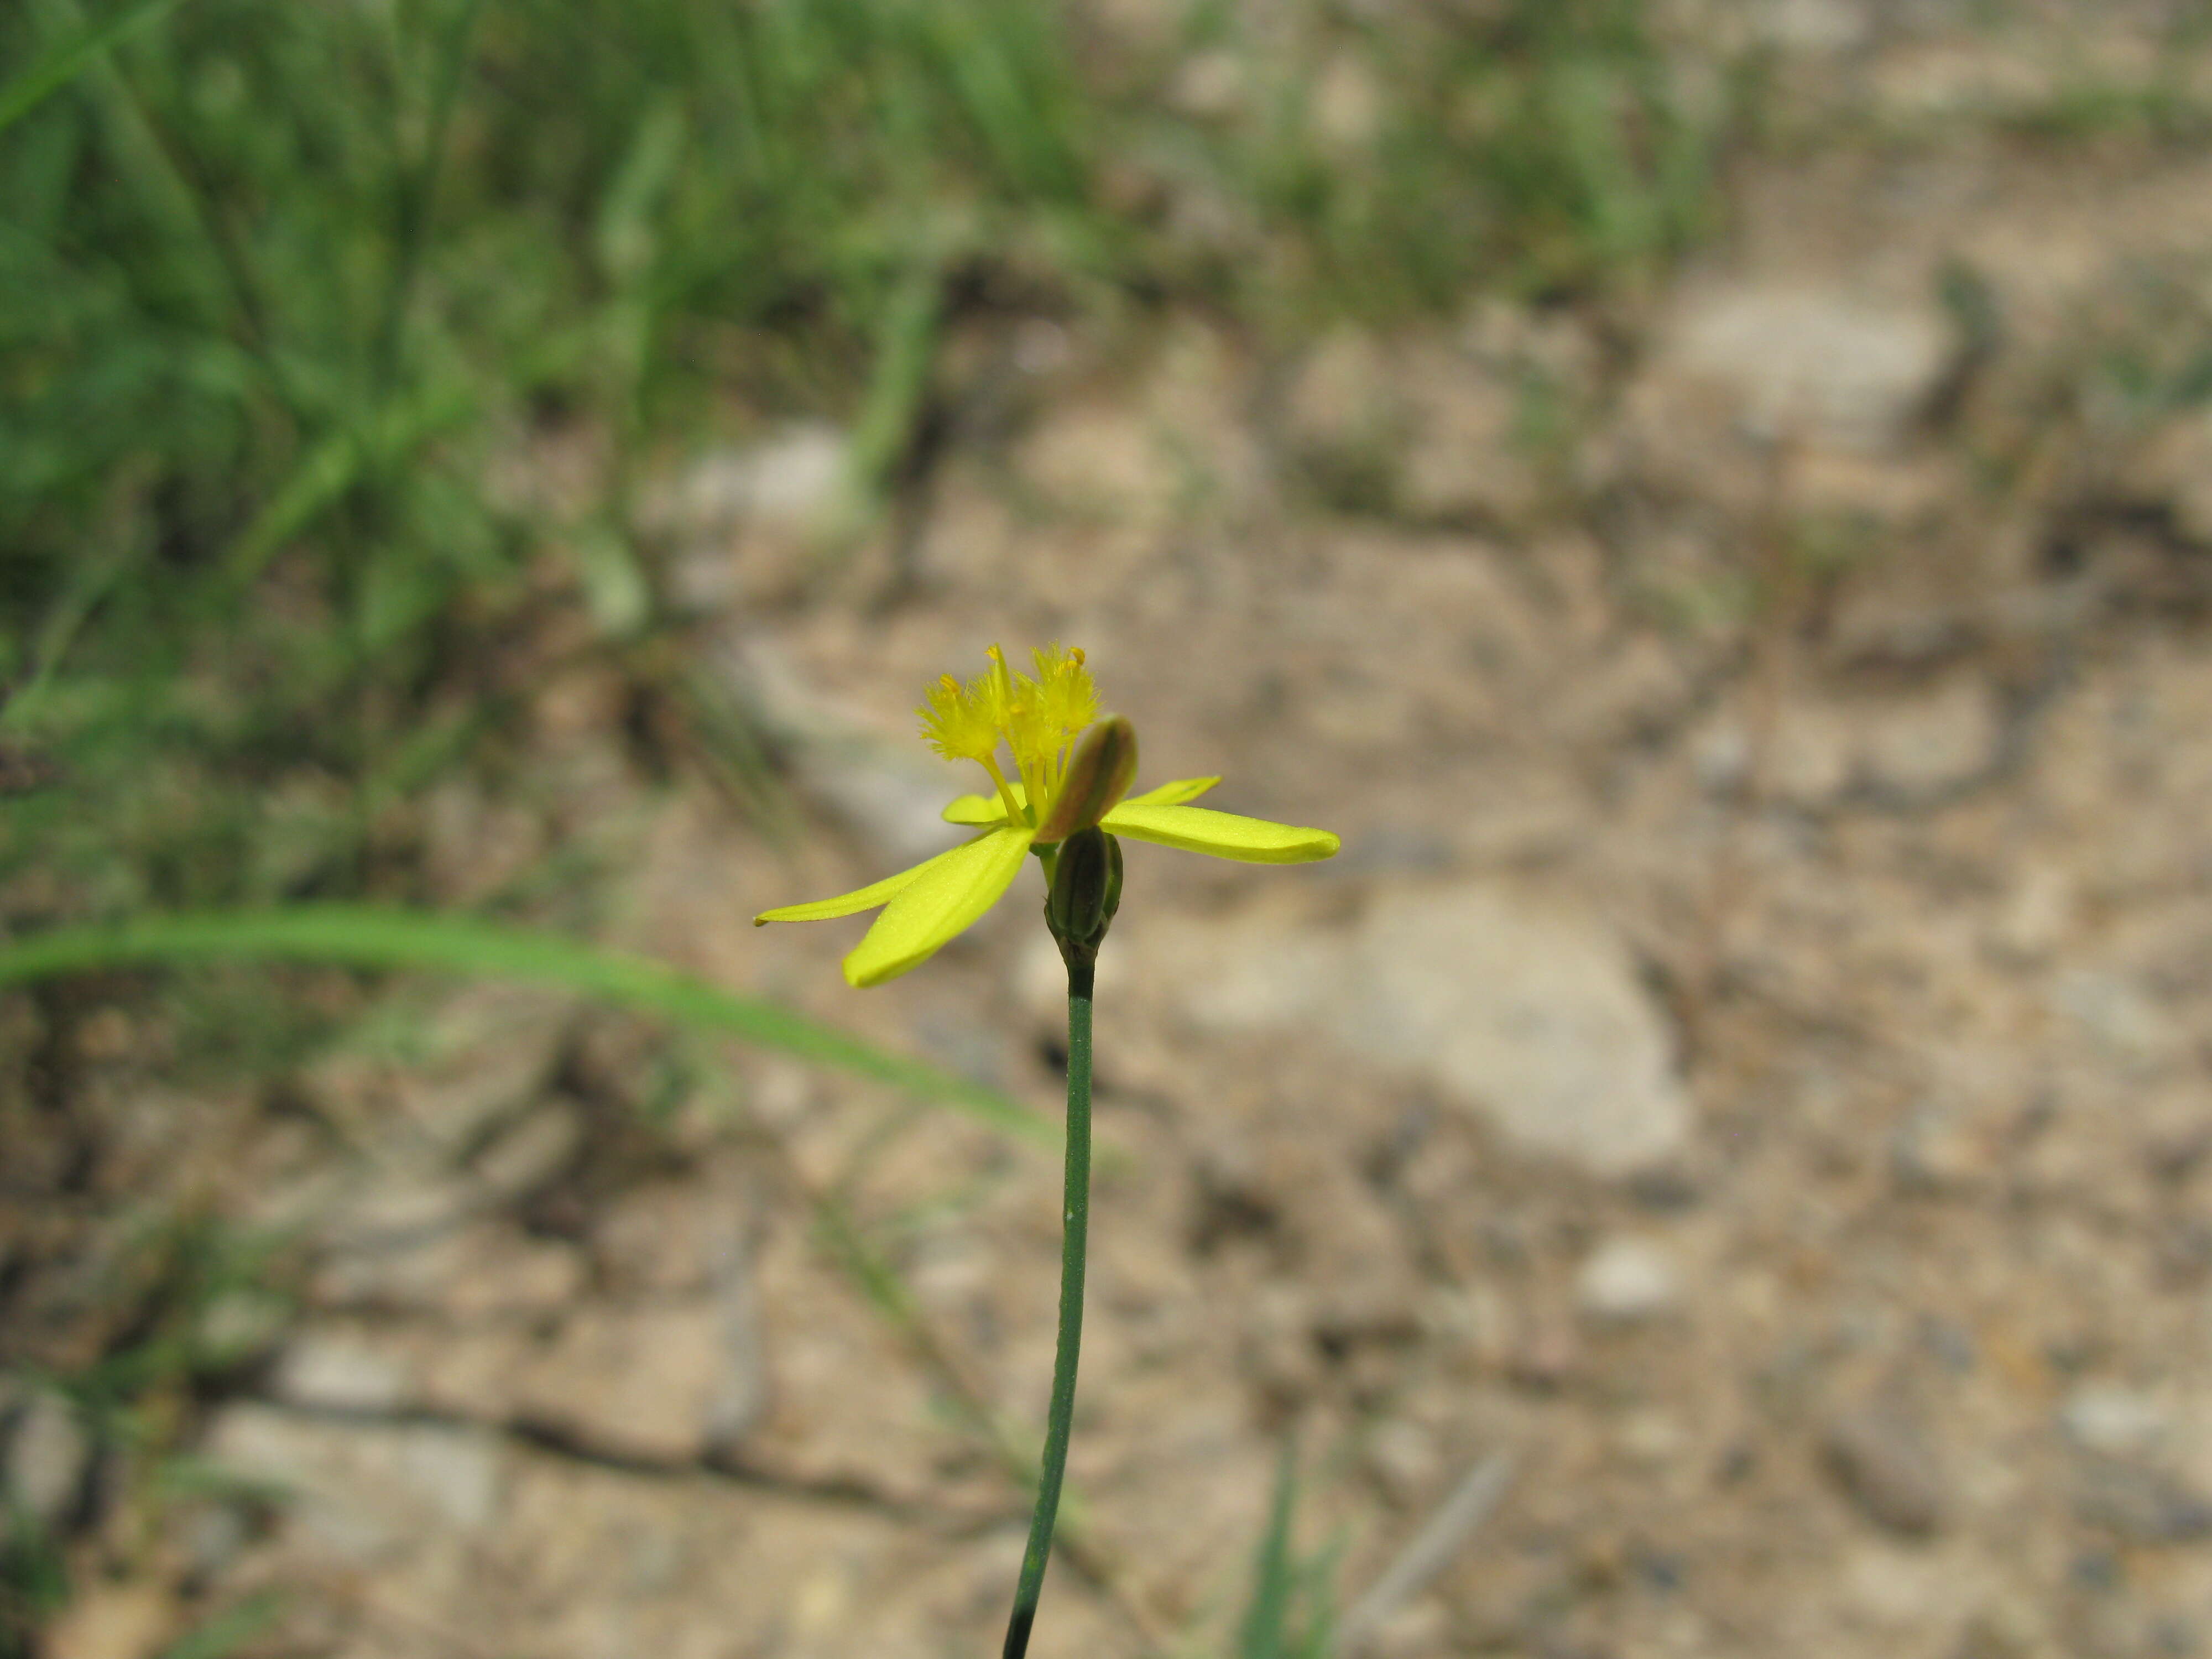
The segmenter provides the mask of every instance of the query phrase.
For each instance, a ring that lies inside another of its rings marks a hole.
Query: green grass
[[[1282,1451],[1267,1520],[1255,1556],[1250,1591],[1238,1628],[1236,1659],[1328,1659],[1334,1647],[1335,1609],[1333,1589],[1338,1553],[1334,1547],[1301,1555],[1294,1545],[1293,1524],[1299,1489],[1295,1446],[1286,1441]]]

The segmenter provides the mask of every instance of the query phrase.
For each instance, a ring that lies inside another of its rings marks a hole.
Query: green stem
[[[1070,1437],[1080,1340],[1086,1252],[1091,1152],[1091,1028],[1093,969],[1090,960],[1070,962],[1063,1249],[1056,1352],[1037,1498],[1003,1650],[1003,1659],[1024,1659],[1054,1532]]]

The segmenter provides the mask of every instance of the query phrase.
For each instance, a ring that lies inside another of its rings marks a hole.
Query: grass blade
[[[1048,1120],[998,1091],[884,1050],[842,1030],[764,1000],[740,996],[647,958],[605,951],[550,934],[471,919],[334,903],[253,912],[191,914],[59,928],[0,944],[0,987],[67,974],[211,957],[252,957],[325,963],[367,969],[421,969],[530,981],[569,989],[684,1025],[737,1037],[943,1103],[1042,1146],[1057,1146],[1060,1133]]]
[[[4,131],[92,65],[105,52],[133,31],[149,23],[178,4],[179,0],[137,0],[115,17],[91,26],[50,49],[40,61],[0,88],[0,132]]]
[[[1237,1659],[1284,1659],[1288,1644],[1292,1598],[1297,1580],[1291,1553],[1291,1524],[1296,1501],[1297,1477],[1293,1446],[1286,1440],[1280,1454],[1268,1521],[1255,1557],[1252,1594],[1240,1632]]]

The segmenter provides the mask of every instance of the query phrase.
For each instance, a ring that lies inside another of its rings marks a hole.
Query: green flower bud
[[[1094,954],[1117,909],[1121,894],[1123,862],[1117,840],[1094,827],[1077,832],[1059,848],[1046,908],[1048,926],[1064,952]]]

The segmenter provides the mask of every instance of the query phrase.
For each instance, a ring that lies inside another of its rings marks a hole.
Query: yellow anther
[[[1032,653],[1036,678],[1012,672],[1002,648],[995,644],[988,648],[988,666],[982,675],[963,685],[950,675],[943,677],[918,711],[926,740],[947,759],[973,759],[984,766],[1012,821],[1035,823],[1034,814],[1053,796],[1065,767],[1071,742],[1097,719],[1097,695],[1081,650],[1053,645]],[[997,757],[1001,741],[1008,749],[1029,805],[1018,810]]]
[[[973,688],[964,688],[951,675],[945,675],[927,695],[926,703],[916,709],[925,740],[946,759],[987,761],[995,750],[1000,737],[998,725]]]

